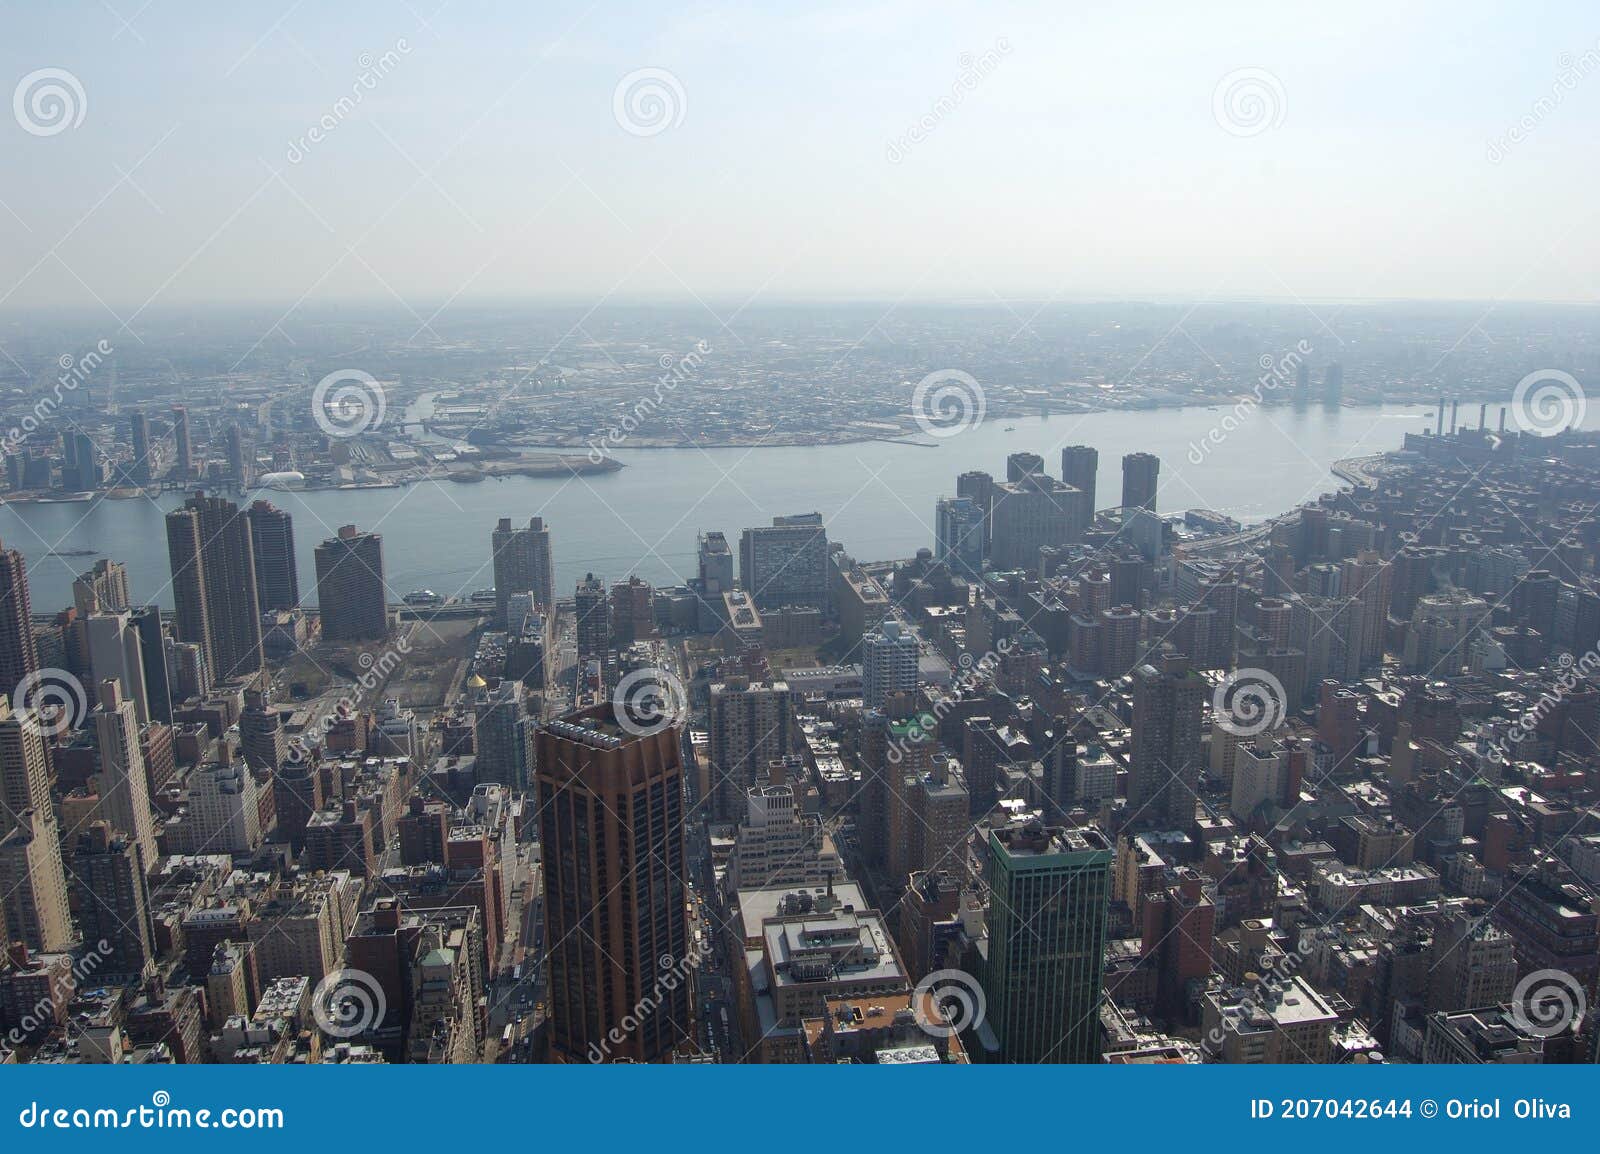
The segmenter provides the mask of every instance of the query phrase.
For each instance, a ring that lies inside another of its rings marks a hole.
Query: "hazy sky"
[[[196,3],[108,0],[0,7],[0,73],[14,113],[0,118],[0,311],[68,303],[133,318],[139,311],[199,301],[402,300],[417,308],[492,298],[733,300],[1161,296],[1594,300],[1599,290],[1600,9],[1593,4],[1387,3],[1168,5],[882,3],[842,5],[411,3]],[[618,82],[642,68],[665,69],[666,125],[615,112]],[[32,86],[65,85],[67,124],[31,107],[23,80],[40,69],[65,69],[82,89],[47,74]],[[1235,110],[1218,84],[1245,69]]]

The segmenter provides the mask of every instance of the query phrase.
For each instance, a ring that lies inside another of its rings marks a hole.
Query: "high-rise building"
[[[299,604],[298,580],[292,518],[289,513],[276,507],[266,500],[253,501],[248,513],[255,563],[258,605],[261,612],[295,609]]]
[[[989,557],[992,538],[991,514],[995,482],[991,475],[982,471],[970,471],[958,475],[956,491],[958,496],[971,498],[976,506],[984,527],[983,534],[984,557]]]
[[[314,549],[318,601],[324,641],[369,641],[387,638],[390,622],[388,609],[381,535],[358,531],[353,524],[340,527],[336,536],[325,540]]]
[[[820,513],[774,517],[772,526],[747,528],[743,531],[740,544],[740,578],[745,590],[761,613],[791,606],[806,606],[827,613],[830,607],[829,551],[826,530]]]
[[[78,837],[73,870],[78,899],[78,918],[85,943],[106,943],[111,950],[97,972],[140,977],[155,956],[155,932],[151,914],[147,875],[154,863],[143,862],[137,843],[103,821],[95,821]]]
[[[1201,723],[1207,684],[1183,657],[1167,657],[1160,668],[1147,664],[1134,669],[1133,726],[1127,821],[1169,829],[1189,830],[1194,821],[1199,776],[1202,764]]]
[[[1029,451],[1019,451],[1007,455],[1007,482],[1014,484],[1031,475],[1043,474],[1045,470],[1044,460],[1040,455]]]
[[[575,593],[576,639],[578,661],[603,660],[610,647],[612,631],[610,613],[611,607],[603,579],[590,572],[577,586]]]
[[[1123,477],[1122,508],[1142,508],[1156,512],[1160,460],[1150,453],[1136,452],[1124,456],[1122,461]]]
[[[972,579],[982,576],[984,549],[984,521],[974,498],[958,496],[953,498],[940,498],[936,504],[935,531],[935,559],[948,566],[958,575]]]
[[[995,484],[989,520],[991,524],[991,557],[994,567],[1004,570],[1019,569],[1038,571],[1040,564],[1040,549],[1045,546],[1063,545],[1081,541],[1091,519],[1087,493],[1054,480],[1041,470],[1020,475],[1019,481]]]
[[[171,410],[172,427],[175,453],[174,474],[181,482],[193,476],[193,464],[189,418],[186,408],[175,405]]]
[[[12,698],[20,681],[39,669],[38,653],[32,627],[27,564],[22,552],[0,546],[0,694]]]
[[[637,576],[632,576],[627,581],[614,583],[611,588],[611,615],[612,643],[615,647],[624,648],[638,641],[651,640],[657,636],[654,614],[654,591],[650,585]]]
[[[145,677],[145,664],[140,633],[127,610],[91,613],[83,622],[93,680],[96,686],[107,680],[117,681],[126,700],[132,703],[139,725],[148,724],[151,719]]]
[[[322,810],[324,803],[321,774],[318,766],[307,758],[284,762],[273,778],[274,803],[279,839],[288,841],[297,852],[304,847],[306,829],[312,815]]]
[[[85,617],[95,612],[124,610],[132,607],[126,566],[110,559],[101,559],[88,571],[76,578],[73,585],[74,605],[80,616]]]
[[[998,1059],[1010,1063],[1096,1063],[1100,1057],[1100,1009],[1104,971],[1104,949],[1114,853],[1111,843],[1096,826],[1050,828],[1035,820],[988,831],[987,873],[990,888],[984,985],[987,1007],[984,1023],[994,1033]]]
[[[139,739],[139,726],[133,702],[124,698],[116,681],[107,680],[98,683],[99,707],[95,715],[95,725],[100,753],[100,815],[135,842],[148,869],[157,861],[158,851],[146,772]]]
[[[725,535],[718,531],[708,531],[699,534],[697,551],[699,575],[703,593],[708,596],[721,594],[734,589],[734,560]]]
[[[759,782],[767,766],[791,752],[794,736],[789,684],[785,681],[753,682],[744,677],[734,677],[711,685],[709,701],[709,760],[716,814],[733,821],[743,812],[747,791]]]
[[[236,422],[228,426],[225,436],[226,457],[229,476],[240,489],[248,488],[250,479],[249,462],[246,455],[245,444],[242,431]]]
[[[212,681],[229,680],[256,675],[264,665],[253,547],[248,517],[232,502],[197,492],[183,507],[167,514],[166,523],[179,640],[199,645]]]
[[[147,605],[133,611],[130,615],[132,626],[138,632],[143,670],[147,710],[152,720],[170,724],[172,720],[172,705],[171,684],[166,661],[166,641],[162,625],[161,613],[159,605]]]
[[[696,1001],[693,989],[683,837],[681,734],[673,724],[642,736],[622,725],[608,702],[551,723],[538,732],[538,807],[546,872],[544,907],[548,965],[551,1048],[567,1061],[666,1061],[680,1042],[694,1038]]]
[[[245,705],[239,716],[240,753],[249,767],[259,773],[276,775],[288,755],[288,738],[278,711],[269,704],[264,693],[259,690],[248,690],[245,695]]]
[[[1091,517],[1095,509],[1098,467],[1098,449],[1088,445],[1072,445],[1061,449],[1061,478],[1064,483],[1085,493]]]
[[[528,712],[522,682],[512,679],[503,680],[493,689],[480,689],[473,703],[475,726],[475,766],[477,781],[503,784],[523,791],[530,787],[533,770],[533,724]]]
[[[74,940],[65,876],[56,824],[50,810],[28,809],[12,817],[13,827],[0,841],[0,908],[8,941],[20,941],[31,951],[45,953],[65,952]]]
[[[917,637],[898,620],[889,619],[880,623],[877,630],[864,636],[861,643],[863,659],[863,691],[864,707],[880,710],[891,693],[915,693],[918,684],[919,648]]]
[[[130,479],[137,485],[149,485],[153,479],[148,415],[142,410],[134,410],[130,416],[130,431],[132,458],[129,470]]]
[[[542,517],[532,517],[526,528],[514,528],[511,518],[500,518],[491,539],[496,608],[496,623],[499,628],[514,628],[516,624],[508,619],[509,598],[514,594],[531,592],[537,605],[545,612],[552,611],[555,603],[555,583],[550,533]]]
[[[1375,552],[1363,551],[1354,558],[1342,561],[1340,573],[1340,589],[1343,596],[1353,598],[1359,603],[1361,620],[1359,663],[1362,669],[1371,667],[1382,659],[1387,618],[1393,591],[1393,564]]]
[[[31,809],[52,815],[50,762],[40,727],[25,708],[13,705],[8,697],[0,696],[0,834],[7,832],[15,825],[15,815]]]

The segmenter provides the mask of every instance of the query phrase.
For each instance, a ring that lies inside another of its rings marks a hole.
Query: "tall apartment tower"
[[[53,815],[50,785],[51,769],[44,739],[35,720],[24,707],[13,705],[8,697],[0,696],[0,835],[9,832],[16,822],[16,815],[31,809],[47,815]]]
[[[1160,461],[1158,457],[1150,453],[1136,452],[1124,456],[1122,460],[1123,477],[1122,504],[1123,508],[1144,508],[1154,512],[1156,507]]]
[[[95,821],[79,836],[74,859],[74,878],[78,899],[78,919],[85,943],[106,942],[111,951],[97,972],[140,977],[156,955],[154,929],[146,874],[154,863],[143,862],[137,843],[103,821]]]
[[[8,941],[21,941],[33,952],[64,952],[74,940],[58,831],[51,810],[28,809],[12,817],[13,827],[0,841],[0,913]]]
[[[744,588],[761,612],[792,606],[812,607],[826,614],[830,607],[830,561],[826,530],[820,513],[774,517],[772,526],[747,528],[743,532],[740,543],[740,578]]]
[[[545,866],[545,940],[549,945],[550,1043],[556,1054],[571,1062],[628,1060],[650,1062],[668,1060],[678,1042],[694,1038],[696,1001],[692,981],[683,836],[681,739],[675,724],[641,737],[620,725],[613,704],[607,703],[571,714],[538,731],[537,788]],[[641,1003],[654,1006],[647,1015],[637,1012]]]
[[[166,639],[163,631],[160,607],[152,604],[134,610],[130,615],[130,620],[139,637],[147,706],[151,720],[168,724],[172,723],[172,703],[171,684],[166,661]]]
[[[381,640],[389,635],[389,620],[381,535],[357,530],[353,524],[340,527],[336,536],[325,540],[314,549],[318,601],[324,641],[360,641]]]
[[[1098,449],[1088,445],[1073,445],[1063,448],[1061,455],[1061,478],[1064,483],[1086,493],[1091,516],[1095,509],[1096,489],[1098,469]]]
[[[704,596],[719,595],[731,591],[735,582],[733,555],[724,533],[717,531],[707,531],[699,534],[697,551],[698,573]]]
[[[148,870],[157,861],[158,852],[144,761],[139,740],[139,725],[133,704],[123,696],[117,681],[107,680],[98,685],[100,704],[94,718],[100,753],[100,793],[99,814],[136,843]]]
[[[22,553],[14,549],[6,549],[0,544],[0,693],[12,698],[20,681],[39,669],[38,653],[32,627],[27,565]]]
[[[984,553],[984,520],[974,498],[958,496],[953,498],[940,498],[936,504],[935,527],[935,559],[948,567],[957,575],[971,579],[981,577]]]
[[[990,517],[991,557],[995,568],[1038,570],[1040,563],[1040,548],[1049,545],[1061,545],[1081,541],[1093,515],[1086,493],[1056,481],[1041,470],[1022,474],[1018,481],[995,485]]]
[[[1392,599],[1394,570],[1392,563],[1373,551],[1362,551],[1354,558],[1347,558],[1341,563],[1340,586],[1342,594],[1359,602],[1362,622],[1360,632],[1360,666],[1364,669],[1374,666],[1382,660],[1387,617]]]
[[[958,496],[972,498],[984,525],[983,540],[985,557],[989,556],[992,537],[991,513],[994,495],[995,482],[992,476],[986,472],[974,470],[959,474],[957,478],[956,491]]]
[[[550,532],[542,517],[532,517],[526,528],[514,528],[511,518],[500,518],[491,539],[497,628],[505,629],[516,624],[508,620],[508,603],[513,594],[531,592],[542,612],[549,612],[555,605],[555,584]]]
[[[578,661],[603,659],[609,648],[612,633],[609,597],[604,580],[590,572],[577,586],[575,593],[576,643]]]
[[[747,791],[760,780],[767,766],[791,752],[794,738],[789,684],[785,681],[751,682],[748,678],[734,677],[711,685],[709,693],[709,758],[716,815],[734,821],[744,810]]]
[[[199,492],[182,507],[167,514],[166,525],[179,639],[199,646],[213,682],[257,675],[264,664],[253,547],[248,518],[234,503]]]
[[[136,485],[149,485],[153,479],[152,465],[150,457],[149,416],[142,410],[134,410],[130,416],[130,435],[132,454],[132,460],[129,471],[130,478]]]
[[[1007,458],[1007,482],[1014,484],[1031,475],[1039,475],[1045,472],[1045,464],[1043,458],[1038,454],[1028,451],[1020,451],[1009,454]]]
[[[81,617],[92,613],[117,611],[131,608],[131,598],[126,566],[110,559],[101,559],[88,571],[76,578],[73,585],[74,605]]]
[[[258,606],[261,612],[294,609],[300,604],[292,515],[264,500],[256,500],[250,507],[248,514],[255,563]]]
[[[991,895],[987,918],[988,956],[985,968],[986,1022],[998,1042],[998,1059],[1010,1063],[1097,1063],[1100,1058],[1100,1007],[1104,973],[1104,946],[1115,850],[1103,832],[1094,826],[1052,828],[1033,820],[988,831],[987,861]]]
[[[1207,686],[1203,678],[1190,667],[1186,657],[1166,657],[1159,668],[1148,663],[1133,670],[1134,683],[1131,767],[1126,814],[1130,823],[1169,829],[1188,830],[1194,823],[1198,781],[1202,765],[1201,721]]]
[[[869,709],[881,709],[891,693],[915,693],[918,685],[919,646],[916,637],[897,620],[887,619],[880,623],[877,630],[864,636],[861,643],[863,659],[863,705]]]
[[[145,725],[151,720],[145,676],[145,665],[141,635],[130,612],[96,612],[84,619],[83,626],[87,642],[90,669],[96,686],[107,680],[115,680],[120,686],[124,699],[132,703],[139,725]]]
[[[193,474],[193,464],[189,417],[186,407],[174,406],[171,410],[175,456],[174,473],[180,481],[189,479]]]

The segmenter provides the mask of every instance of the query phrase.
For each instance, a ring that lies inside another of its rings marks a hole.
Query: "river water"
[[[1121,456],[1130,451],[1154,452],[1162,459],[1160,512],[1206,507],[1251,523],[1278,514],[1339,484],[1327,469],[1336,460],[1399,448],[1406,431],[1422,431],[1431,417],[1418,405],[1357,408],[1258,409],[1207,451],[1201,448],[1229,410],[1197,408],[997,420],[927,446],[873,442],[828,446],[614,451],[627,468],[594,476],[490,479],[476,484],[429,482],[398,489],[259,493],[294,516],[302,596],[315,601],[313,546],[345,523],[382,534],[391,599],[425,587],[447,596],[492,586],[488,541],[497,518],[543,516],[551,528],[559,587],[568,590],[589,570],[615,581],[634,573],[655,584],[676,584],[694,575],[697,532],[722,529],[736,550],[739,530],[781,514],[821,511],[831,538],[861,560],[903,557],[933,543],[934,501],[953,492],[958,473],[981,468],[1003,479],[1008,452],[1037,451],[1057,476],[1061,445],[1085,442],[1100,449],[1097,506],[1119,503]],[[33,608],[37,613],[71,605],[71,580],[101,555],[127,563],[135,600],[172,606],[163,516],[183,498],[171,493],[162,498],[0,506],[0,540],[28,557]],[[91,550],[93,555],[53,556],[52,551]]]

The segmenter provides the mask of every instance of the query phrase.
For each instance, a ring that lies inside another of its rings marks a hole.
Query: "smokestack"
[[[1444,431],[1445,409],[1445,400],[1442,395],[1439,399],[1436,428],[1436,435],[1442,436]]]
[[[1451,403],[1450,426],[1450,432],[1452,436],[1457,432],[1458,418],[1459,400],[1452,399]]]
[[[1480,403],[1479,427],[1480,431],[1486,428],[1486,419],[1487,403]]]
[[[1505,431],[1505,426],[1507,409],[1503,405],[1499,410],[1498,430],[1502,435]]]

